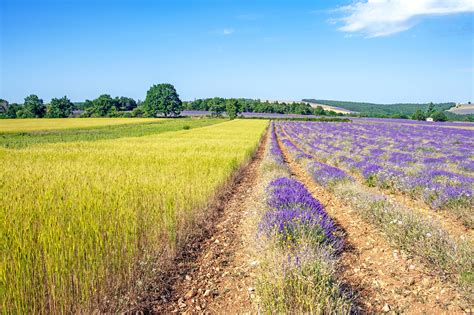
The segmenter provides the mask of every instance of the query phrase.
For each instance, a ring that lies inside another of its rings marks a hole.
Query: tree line
[[[306,102],[292,102],[294,103],[264,101],[244,98],[222,98],[218,97],[194,100],[190,102],[182,102],[173,85],[169,84],[158,84],[152,86],[147,92],[146,99],[143,101],[123,96],[114,98],[106,93],[92,100],[88,100],[84,102],[74,103],[66,96],[59,98],[54,98],[47,104],[38,96],[33,94],[26,97],[23,104],[9,103],[5,100],[0,100],[0,118],[55,118],[78,117],[154,117],[159,116],[172,117],[179,116],[183,109],[191,110],[208,111],[213,116],[221,116],[225,113],[229,118],[233,119],[245,112],[289,114],[328,116],[343,116],[343,114],[325,110],[321,107],[313,108]]]
[[[92,100],[87,100],[82,103],[74,103],[66,96],[59,98],[53,98],[49,104],[45,104],[43,100],[36,95],[33,94],[26,97],[23,104],[11,103],[0,98],[0,118],[64,118],[76,116],[85,117],[155,117],[159,115],[166,116],[178,116],[184,107],[173,85],[169,84],[158,84],[152,86],[148,91],[144,103],[140,100],[136,101],[132,98],[123,96],[112,98],[109,94],[104,94]]]
[[[209,111],[213,115],[219,116],[225,112],[231,118],[232,118],[244,112],[266,113],[289,114],[309,115],[328,116],[343,116],[343,114],[325,110],[320,106],[314,108],[305,102],[293,102],[289,103],[276,101],[272,102],[268,101],[262,101],[258,99],[236,98],[225,98],[215,97],[213,98],[199,99],[189,102],[185,102],[184,106],[186,110]]]

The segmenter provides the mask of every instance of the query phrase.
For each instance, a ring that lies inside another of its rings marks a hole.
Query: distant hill
[[[301,101],[312,103],[316,103],[346,109],[354,112],[358,112],[362,115],[375,116],[400,115],[404,115],[411,116],[417,109],[426,110],[428,106],[428,103],[421,104],[413,103],[384,104],[358,102],[326,100],[304,99]],[[448,103],[439,103],[435,104],[436,110],[441,111],[448,110],[457,105],[453,102]]]
[[[452,112],[459,115],[474,114],[474,104],[457,104],[456,106],[449,109],[449,112]]]

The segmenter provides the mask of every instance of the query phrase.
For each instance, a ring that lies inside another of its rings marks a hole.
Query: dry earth
[[[243,171],[240,178],[232,190],[229,198],[216,219],[212,233],[207,238],[189,246],[189,252],[184,254],[177,262],[173,280],[168,294],[157,301],[148,309],[152,313],[179,313],[234,314],[252,312],[252,300],[255,296],[253,285],[255,277],[254,271],[258,264],[252,258],[257,256],[254,252],[255,248],[252,244],[255,240],[252,228],[253,222],[249,222],[254,215],[255,205],[259,203],[257,199],[260,174],[259,167],[264,155],[267,136],[265,136],[253,159]]]

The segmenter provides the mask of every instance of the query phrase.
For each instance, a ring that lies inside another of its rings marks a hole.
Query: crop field
[[[473,200],[474,178],[474,130],[449,125],[421,123],[407,124],[394,120],[355,120],[351,122],[275,121],[251,119],[178,118],[128,124],[0,133],[0,157],[3,167],[0,172],[2,310],[33,313],[50,313],[104,311],[139,311],[157,313],[210,311],[236,313],[247,311],[265,313],[353,313],[470,312],[474,294]],[[197,229],[202,229],[202,238],[194,238]]]
[[[473,188],[474,184],[474,132],[469,130],[435,128],[428,126],[409,126],[393,124],[365,124],[361,123],[337,124],[286,123],[282,128],[289,138],[288,142],[292,141],[305,152],[319,161],[361,177],[364,184],[392,191],[399,191],[415,199],[420,199],[433,209],[442,209],[453,212],[469,227],[474,227],[474,218],[471,210],[474,206]],[[315,172],[325,172],[324,167],[316,162],[314,164]]]
[[[147,265],[149,258],[172,252],[198,217],[202,216],[206,205],[242,163],[249,159],[267,125],[266,121],[237,121],[225,122],[218,120],[206,123],[215,125],[194,129],[192,124],[202,124],[201,120],[186,121],[189,130],[165,132],[166,128],[159,130],[155,134],[138,137],[123,137],[111,140],[73,141],[24,146],[20,149],[0,148],[1,169],[0,174],[1,256],[0,285],[2,312],[35,313],[41,312],[58,313],[92,309],[105,301],[99,299],[131,283],[137,265]],[[1,125],[3,131],[38,130],[41,126],[54,127],[41,121],[31,128],[21,124]],[[95,120],[81,119],[80,127],[100,124],[102,121],[113,124],[122,124],[121,120]],[[65,122],[63,128],[71,126]]]
[[[4,120],[0,126],[0,133],[9,132],[21,132],[40,131],[62,129],[95,127],[99,126],[142,123],[147,122],[154,122],[160,120],[159,118],[91,118],[87,119],[77,118],[58,118],[54,119],[14,119]]]
[[[117,124],[113,124],[102,126],[93,126],[78,128],[70,128],[47,130],[39,130],[27,132],[21,131],[0,133],[0,146],[8,148],[22,148],[34,145],[50,143],[84,141],[93,141],[126,137],[138,137],[165,132],[202,127],[221,122],[220,120],[201,118],[202,119],[182,118],[183,119],[167,119],[141,120],[136,120],[135,123]],[[86,121],[82,125],[87,125],[88,119],[81,119]],[[63,126],[69,126],[65,122]]]
[[[347,313],[362,310],[370,312],[410,312],[415,310],[433,312],[453,311],[457,308],[469,312],[474,286],[474,254],[472,229],[474,174],[472,167],[474,156],[474,131],[419,125],[365,123],[274,122],[270,134],[268,151],[263,168],[266,188],[262,193],[265,201],[256,230],[266,249],[260,257],[262,268],[257,280],[257,288],[260,294],[260,309],[270,313],[303,312],[328,312]],[[354,286],[360,295],[356,299],[343,287]],[[421,295],[425,301],[414,309],[413,304]],[[416,274],[420,264],[426,271],[422,274]],[[437,292],[445,295],[442,307]],[[427,276],[426,272],[439,276]],[[418,268],[412,263],[418,261]]]

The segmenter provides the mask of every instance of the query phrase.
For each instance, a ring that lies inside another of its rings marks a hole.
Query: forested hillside
[[[396,114],[411,116],[417,109],[426,110],[429,104],[406,103],[390,104],[380,104],[361,102],[340,101],[328,100],[304,99],[302,101],[327,105],[332,106],[339,107],[361,113],[362,115],[375,116],[398,115]],[[442,103],[434,104],[437,111],[444,111],[450,108],[455,106],[455,103],[452,102],[448,103]]]

